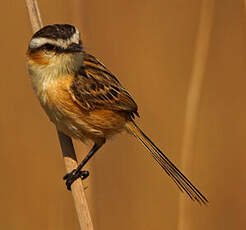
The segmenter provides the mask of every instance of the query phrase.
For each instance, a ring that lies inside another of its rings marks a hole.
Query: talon
[[[70,174],[68,172],[67,174],[63,176],[63,180],[66,180],[69,176]]]
[[[75,168],[72,172],[66,174],[63,178],[65,181],[66,179],[66,185],[68,190],[71,190],[71,186],[75,180],[77,180],[79,178],[83,179],[82,180],[86,179],[89,175],[89,172],[87,171],[79,171],[77,172]]]
[[[82,180],[86,179],[89,175],[89,171],[80,171],[80,176]]]

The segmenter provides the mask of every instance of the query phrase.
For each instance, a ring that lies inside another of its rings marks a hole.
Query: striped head
[[[54,25],[49,25],[44,27],[35,33],[32,37],[29,43],[27,54],[28,64],[29,68],[31,68],[37,71],[49,71],[49,73],[58,74],[70,74],[75,72],[79,69],[83,62],[83,50],[79,32],[78,29],[71,25],[65,24],[56,24]]]

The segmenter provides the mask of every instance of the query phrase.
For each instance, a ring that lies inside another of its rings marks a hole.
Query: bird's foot
[[[76,179],[81,178],[82,180],[86,179],[89,175],[89,172],[87,171],[78,171],[75,169],[71,172],[66,174],[63,178],[65,181],[66,179],[66,185],[68,190],[71,190],[71,186],[75,180],[78,180]]]

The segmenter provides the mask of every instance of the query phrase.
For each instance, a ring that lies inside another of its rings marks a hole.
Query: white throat
[[[74,74],[78,71],[81,66],[83,62],[83,54],[81,53],[75,53],[73,54],[65,54],[53,55],[53,56],[49,58],[49,64],[45,65],[41,65],[36,63],[31,60],[28,61],[28,69],[32,85],[33,88],[38,97],[42,97],[41,96],[45,97],[45,93],[46,89],[50,86],[59,78],[70,74]],[[42,99],[46,100],[46,98]]]

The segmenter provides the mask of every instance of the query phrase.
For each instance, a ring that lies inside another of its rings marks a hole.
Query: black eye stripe
[[[48,51],[58,53],[64,53],[81,52],[82,50],[82,46],[77,44],[78,43],[71,43],[71,45],[70,45],[66,48],[64,48],[55,44],[47,43],[46,43],[36,48],[32,48],[31,47],[30,52],[43,51],[41,50],[46,51]]]
[[[46,43],[48,44],[43,45],[43,49],[44,48],[48,50],[55,50],[56,48],[56,46],[52,44]]]
[[[56,45],[48,43],[46,43],[42,45],[41,46],[36,48],[32,50],[33,52],[39,50],[44,50],[58,52],[64,52],[64,50],[66,50],[61,47],[59,47]]]

